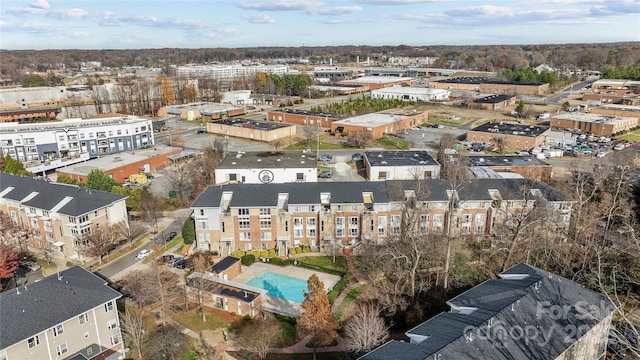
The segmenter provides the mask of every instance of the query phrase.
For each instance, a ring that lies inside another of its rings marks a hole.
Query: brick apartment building
[[[552,115],[550,122],[551,128],[556,129],[579,129],[583,132],[590,133],[599,136],[609,136],[630,130],[638,126],[638,117],[624,117],[612,115],[603,115],[590,113],[576,112],[571,113],[567,113]]]
[[[63,184],[54,183],[27,177],[12,175],[0,172],[0,211],[8,215],[14,225],[18,227],[20,236],[25,236],[29,238],[30,245],[36,248],[49,250],[60,253],[73,258],[82,258],[81,251],[83,245],[80,239],[83,235],[96,230],[108,230],[119,224],[128,225],[128,220],[125,202],[125,196]]]
[[[278,256],[286,256],[289,247],[304,245],[315,247],[340,246],[359,243],[382,243],[399,235],[402,221],[402,206],[407,202],[414,204],[419,213],[419,221],[410,225],[418,227],[421,232],[433,234],[447,233],[475,237],[491,234],[494,222],[516,213],[526,212],[536,204],[547,206],[548,212],[558,213],[559,223],[568,224],[572,205],[561,193],[544,183],[522,179],[478,179],[470,181],[460,191],[450,190],[447,181],[434,179],[418,181],[296,183],[288,184],[235,184],[208,187],[191,205],[196,227],[196,244],[199,249],[218,251],[222,255],[229,255],[238,249],[277,249]]]
[[[502,139],[504,147],[513,149],[530,150],[545,143],[550,133],[550,128],[543,126],[531,126],[502,122],[488,122],[472,129],[467,132],[466,139],[473,142],[491,143],[495,143],[497,139]]]

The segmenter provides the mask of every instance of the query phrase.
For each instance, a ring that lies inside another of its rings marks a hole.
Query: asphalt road
[[[547,104],[557,104],[561,100],[567,97],[574,91],[578,91],[582,89],[596,80],[587,80],[589,81],[584,81],[573,85],[568,87],[557,93],[551,96],[543,101]]]

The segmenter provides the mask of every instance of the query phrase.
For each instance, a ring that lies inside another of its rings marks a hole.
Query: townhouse
[[[35,283],[0,293],[0,318],[2,322],[0,329],[0,359],[7,360],[36,359],[59,359],[78,358],[87,359],[96,358],[113,360],[123,358],[125,354],[116,302],[122,295],[108,286],[106,281],[80,267],[76,266],[47,277]]]
[[[31,246],[42,249],[56,251],[66,256],[74,258],[82,258],[82,236],[93,231],[100,231],[106,229],[110,229],[117,224],[128,226],[127,212],[125,202],[126,196],[69,185],[50,182],[33,178],[13,175],[0,172],[0,211],[8,215],[15,227],[19,230],[16,235],[26,237]]]
[[[448,301],[450,311],[442,313],[406,332],[409,341],[392,340],[362,356],[358,360],[378,360],[395,358],[405,360],[446,359],[469,360],[473,359],[548,360],[566,360],[573,359],[596,360],[605,358],[609,331],[616,306],[608,297],[585,288],[570,280],[532,266],[521,263],[500,274],[498,278],[489,280]]]
[[[277,249],[278,256],[286,256],[288,248],[303,245],[326,248],[364,243],[381,243],[401,236],[403,229],[410,227],[424,234],[453,235],[476,238],[491,234],[496,224],[515,216],[521,216],[536,207],[544,207],[545,211],[557,216],[556,221],[564,227],[570,222],[571,203],[557,190],[544,183],[525,179],[476,179],[457,184],[444,180],[431,179],[427,180],[395,180],[372,182],[338,182],[271,184],[230,184],[209,187],[195,200],[191,207],[196,227],[196,244],[199,249],[217,251],[222,255],[231,255],[236,249]],[[406,215],[407,209],[411,209],[413,216],[409,225]]]

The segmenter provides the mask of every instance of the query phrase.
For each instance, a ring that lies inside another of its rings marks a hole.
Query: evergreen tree
[[[100,169],[94,169],[87,175],[86,187],[92,189],[110,192],[114,186],[117,186],[117,183],[110,177]]]

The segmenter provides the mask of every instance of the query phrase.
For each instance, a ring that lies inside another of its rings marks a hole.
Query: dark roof
[[[328,182],[306,183],[270,184],[233,184],[210,186],[192,203],[191,208],[210,208],[219,207],[224,192],[233,192],[229,207],[272,207],[277,206],[279,193],[288,193],[288,204],[312,205],[321,203],[321,193],[331,193],[330,201],[334,204],[363,204],[363,193],[368,192],[373,193],[374,203],[387,203],[391,200],[404,198],[404,190],[415,190],[417,199],[421,201],[444,201],[448,199],[447,192],[450,188],[450,184],[446,180],[436,179],[416,181],[410,180],[395,180],[372,182]],[[504,200],[518,200],[522,199],[527,189],[539,189],[548,201],[564,201],[566,197],[562,193],[545,183],[527,179],[475,179],[462,183],[458,191],[460,200],[492,200],[489,190],[498,189]]]
[[[222,259],[218,262],[212,266],[212,271],[214,274],[218,274],[228,269],[233,265],[240,261],[240,259],[235,257],[230,256],[226,256],[226,257]]]
[[[223,283],[213,279],[208,279],[204,277],[196,276],[190,276],[187,280],[187,285],[194,288],[201,286],[203,291],[234,298],[247,303],[253,302],[261,293]],[[197,283],[197,281],[201,281],[201,283]]]
[[[222,161],[217,167],[217,169],[238,169],[275,168],[279,169],[286,168],[286,169],[293,168],[317,168],[317,159],[315,153],[311,154],[306,154],[301,151],[254,151],[244,152],[228,153]]]
[[[515,97],[516,96],[508,95],[491,95],[476,99],[474,101],[474,103],[479,103],[494,104],[509,100]]]
[[[17,201],[21,201],[34,192],[38,194],[27,201],[22,202],[23,206],[35,208],[50,211],[63,200],[68,197],[72,199],[56,211],[60,213],[71,216],[78,216],[104,207],[126,198],[126,196],[64,184],[55,183],[37,179],[31,177],[19,176],[0,172],[0,193],[11,187],[14,188],[1,197]]]
[[[294,126],[289,124],[263,121],[259,121],[248,119],[242,119],[230,118],[228,119],[216,120],[210,121],[210,123],[230,126],[234,126],[248,128],[253,128],[259,130],[271,130]]]
[[[282,113],[299,115],[306,116],[310,116],[318,118],[318,117],[323,118],[325,117],[329,119],[341,119],[345,117],[345,115],[313,111],[303,109],[287,108],[281,108],[277,109],[268,111],[271,113]]]
[[[108,286],[106,281],[82,268],[77,266],[45,278],[38,282],[7,291],[0,294],[0,318],[2,322],[0,329],[0,350],[24,340],[36,334],[68,320],[103,304],[121,297],[120,293]]]
[[[487,77],[457,77],[453,78],[449,78],[436,81],[439,83],[448,83],[471,84],[491,84],[514,85],[535,85],[537,86],[545,84],[544,82],[527,82],[507,81],[485,78]]]
[[[367,160],[371,166],[405,166],[428,165],[440,165],[425,151],[367,151],[365,154]]]
[[[542,126],[524,125],[512,123],[504,122],[488,122],[471,129],[471,131],[487,132],[490,133],[512,135],[525,136],[534,138],[548,131],[550,127]]]
[[[555,359],[572,345],[576,339],[612,313],[615,307],[606,296],[587,289],[567,279],[526,264],[519,264],[501,274],[499,279],[489,280],[450,300],[451,312],[442,313],[410,330],[405,334],[414,340],[410,343],[393,340],[360,358],[364,360],[389,359],[411,360],[426,359],[436,354],[444,359],[529,359],[538,360]],[[567,311],[565,316],[555,316],[558,306]],[[528,331],[527,336],[509,336],[515,331]],[[607,342],[605,337],[597,340]],[[578,335],[571,330],[578,330]]]
[[[479,156],[476,155],[472,156],[464,156],[470,166],[552,166],[532,156],[512,155],[487,155]]]

